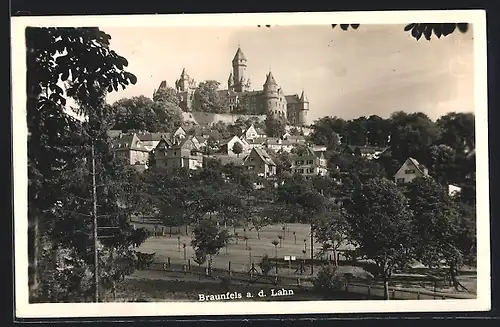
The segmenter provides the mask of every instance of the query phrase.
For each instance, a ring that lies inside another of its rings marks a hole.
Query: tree
[[[459,238],[462,233],[458,209],[456,205],[448,195],[447,188],[439,184],[431,178],[416,178],[407,186],[407,196],[409,200],[410,207],[414,213],[413,225],[414,231],[414,235],[419,239],[416,243],[416,258],[428,267],[433,268],[439,267],[441,262],[444,261],[449,265],[449,275],[458,291],[459,283],[456,278],[459,269],[463,262],[464,251],[470,251],[470,246],[464,249],[459,246]]]
[[[206,112],[217,113],[224,113],[228,108],[224,107],[224,102],[219,95],[218,89],[221,83],[211,80],[200,82],[194,93],[194,102],[193,107],[197,110]]]
[[[56,261],[51,259],[58,250],[64,248],[73,253],[77,251],[69,244],[57,243],[52,234],[54,223],[58,221],[61,208],[70,210],[63,202],[68,198],[63,186],[75,177],[68,178],[69,171],[79,168],[83,163],[81,138],[77,135],[81,129],[79,122],[69,117],[65,112],[67,98],[89,103],[97,101],[98,106],[79,106],[74,109],[77,113],[85,116],[100,117],[101,123],[107,118],[103,116],[102,94],[94,100],[95,89],[106,92],[117,91],[119,86],[123,88],[130,84],[135,84],[137,80],[135,76],[123,69],[128,65],[128,61],[109,48],[110,36],[97,28],[30,28],[26,28],[27,66],[27,84],[28,150],[28,215],[29,227],[28,243],[30,297],[36,296],[37,290],[50,289],[57,293],[52,284],[48,284],[43,269],[48,272],[56,270]],[[73,279],[70,284],[64,285],[60,291],[69,294],[69,287],[86,288]],[[94,264],[86,258],[76,257],[80,268]],[[77,209],[84,202],[74,200],[73,209]],[[76,228],[71,224],[67,224],[73,232]],[[70,274],[74,273],[70,270],[63,270]],[[71,297],[67,300],[75,301],[75,297]],[[66,89],[64,94],[61,81]]]
[[[449,146],[442,144],[438,145],[433,145],[428,149],[429,153],[428,157],[429,159],[429,174],[434,178],[442,185],[448,186],[447,185],[456,181],[456,151]]]
[[[286,152],[279,152],[273,156],[273,161],[275,162],[276,166],[276,172],[277,176],[281,178],[285,178],[289,176],[291,174],[292,168],[291,170],[292,164],[291,159],[289,154]]]
[[[362,117],[347,121],[347,143],[355,145],[366,145],[368,141],[367,132],[367,121],[366,117],[362,116]]]
[[[241,143],[239,142],[235,142],[232,148],[232,150],[239,158],[239,156],[243,151],[243,147]]]
[[[412,23],[405,26],[404,31],[410,31],[412,37],[418,41],[423,35],[427,40],[431,40],[433,34],[438,38],[452,34],[457,28],[461,33],[466,33],[468,30],[468,23]],[[350,27],[353,29],[358,29],[361,24],[340,24],[340,28],[345,31]],[[336,28],[337,24],[332,24],[332,28]],[[270,27],[270,25],[266,25],[266,27]]]
[[[428,153],[427,149],[439,139],[440,131],[437,125],[426,115],[422,113],[416,113],[408,114],[404,112],[396,112],[391,115],[391,136],[389,145],[393,157],[400,162],[404,162],[408,157],[412,157],[416,159],[424,165],[428,165]]]
[[[387,146],[390,129],[390,121],[382,118],[376,115],[370,115],[366,121],[366,133],[367,143],[370,145],[383,147]]]
[[[285,132],[286,123],[283,119],[279,118],[275,118],[271,116],[268,116],[265,120],[264,122],[265,126],[265,132],[268,137],[281,137]]]
[[[341,118],[335,117],[330,117],[326,116],[316,121],[313,125],[313,130],[310,136],[311,142],[318,145],[322,145],[326,146],[330,149],[335,149],[339,145],[341,141],[344,141],[347,136],[347,122]]]
[[[181,102],[181,98],[177,91],[174,88],[168,86],[162,87],[161,87],[153,93],[153,101],[158,102],[167,103],[179,107]]]
[[[313,225],[313,232],[317,241],[323,245],[323,251],[327,252],[331,250],[333,253],[335,266],[338,266],[338,257],[337,252],[340,246],[342,246],[347,241],[349,229],[349,225],[346,219],[344,210],[341,206],[332,201],[333,202],[328,203],[327,208],[323,214],[315,217]]]
[[[374,261],[378,269],[379,274],[384,283],[384,299],[389,299],[388,286],[389,279],[394,270],[405,266],[412,257],[412,251],[415,241],[412,235],[412,213],[408,206],[408,201],[393,182],[382,178],[373,178],[355,190],[351,199],[345,201],[350,227],[350,241],[359,246],[358,250],[360,254]]]
[[[115,102],[112,106],[115,113],[115,122],[114,129],[125,130],[134,130],[154,132],[172,132],[177,128],[182,125],[183,119],[181,109],[176,104],[165,101],[154,101],[144,96],[137,96],[139,97],[125,98],[121,99]]]
[[[449,146],[459,153],[467,154],[475,148],[475,117],[473,113],[459,113],[451,112],[439,118],[436,123],[441,131],[439,142]]]
[[[212,256],[217,255],[221,249],[227,245],[230,239],[230,236],[226,230],[219,231],[214,221],[210,219],[204,219],[193,229],[193,238],[191,244],[195,251],[195,253],[201,253],[209,256],[209,271],[211,268],[212,260]]]

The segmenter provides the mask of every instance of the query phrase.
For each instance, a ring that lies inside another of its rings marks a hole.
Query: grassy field
[[[310,226],[303,224],[287,224],[288,228],[281,241],[281,245],[275,247],[271,242],[275,240],[279,241],[278,235],[283,235],[282,225],[273,225],[264,227],[259,233],[260,239],[254,229],[245,231],[241,228],[235,228],[239,235],[238,240],[233,239],[228,247],[221,249],[220,253],[213,258],[213,268],[220,269],[227,269],[231,261],[231,270],[237,272],[244,272],[249,270],[253,262],[260,272],[258,265],[264,255],[281,259],[285,256],[295,256],[297,260],[311,257],[310,248]],[[186,236],[184,227],[179,229],[184,232],[178,239],[178,235],[151,237],[143,243],[139,250],[148,253],[155,253],[155,262],[161,262],[165,263],[170,259],[171,266],[178,266],[187,265],[187,260],[191,259],[191,266],[197,267],[193,260],[194,252],[191,246],[191,236]],[[414,291],[435,291],[445,293],[460,293],[466,296],[475,296],[477,285],[475,270],[464,273],[459,277],[460,282],[467,288],[469,292],[458,292],[452,287],[441,283],[435,288],[434,282],[428,279],[424,268],[418,268],[418,263],[415,267],[415,272],[402,274],[393,274],[390,285],[396,287],[403,288]],[[300,276],[305,279],[311,279],[310,267],[306,265],[304,274],[297,273],[296,268],[289,269],[285,266],[279,269],[280,276]],[[317,253],[321,248],[321,244],[315,243],[313,252]],[[248,238],[247,247],[243,238],[245,234]],[[353,249],[348,245],[340,247],[342,249]],[[233,227],[228,227],[228,231],[233,234]],[[371,281],[371,285],[377,285],[377,281]],[[184,258],[183,243],[186,245]],[[148,278],[146,275],[140,278]],[[142,227],[140,224],[135,227]],[[149,230],[153,226],[149,225]],[[302,250],[306,250],[305,255]],[[315,268],[315,273],[319,270]]]
[[[255,229],[245,233],[242,228],[236,228],[236,233],[240,234],[238,240],[233,239],[228,247],[221,249],[220,253],[212,259],[214,268],[227,269],[230,261],[232,271],[242,271],[249,270],[252,262],[256,264],[260,263],[262,257],[267,254],[270,257],[282,258],[285,256],[295,256],[297,260],[304,258],[310,258],[311,241],[310,238],[310,226],[303,224],[287,224],[288,229],[284,234],[282,230],[282,225],[273,225],[265,227],[259,232],[260,240]],[[172,264],[185,264],[183,244],[186,244],[186,259],[192,259],[194,255],[194,251],[191,246],[191,236],[180,235],[180,248],[177,235],[167,236],[155,237],[151,237],[140,247],[140,251],[148,253],[156,253],[156,261],[167,262],[167,258],[170,258]],[[284,235],[280,245],[276,247],[271,243],[275,240],[279,241],[278,235]],[[315,253],[321,249],[321,245],[315,242],[314,247]],[[228,226],[228,231],[233,235],[233,228]],[[248,238],[247,243],[243,238],[245,234]],[[348,249],[348,246],[343,246],[342,249]],[[305,254],[301,251],[306,250]]]

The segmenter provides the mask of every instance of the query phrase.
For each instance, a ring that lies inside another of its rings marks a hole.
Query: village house
[[[293,143],[294,142],[288,140],[284,140],[280,138],[268,138],[265,143],[265,145],[267,148],[272,150],[276,152],[280,152],[281,151],[290,153],[295,146],[297,145]]]
[[[157,146],[161,139],[170,139],[172,138],[172,134],[168,133],[137,133],[137,135],[144,147],[150,151],[151,151]]]
[[[149,150],[145,148],[136,133],[131,134],[123,135],[114,142],[112,146],[114,152],[118,157],[126,159],[128,164],[133,166],[140,171],[147,169],[147,165],[149,157]]]
[[[248,156],[244,160],[244,166],[248,169],[255,172],[258,176],[265,177],[270,177],[276,174],[276,165],[272,159],[267,152],[263,149],[253,148],[250,152]]]
[[[182,127],[180,127],[174,132],[172,137],[175,138],[183,138],[188,134],[186,130]]]
[[[319,176],[317,175],[324,176],[328,174],[327,163],[323,152],[320,151],[316,152],[310,147],[305,147],[300,149],[297,153],[292,154],[290,159],[292,164],[291,168],[293,173],[297,173],[302,175],[306,177]]]
[[[173,141],[168,139],[161,139],[152,152],[152,155],[154,159],[154,163],[155,167],[166,167],[166,163],[168,154],[167,150],[174,145]]]
[[[242,134],[242,138],[246,139],[246,140],[250,141],[254,139],[261,138],[265,138],[267,137],[265,132],[261,129],[255,128],[255,126],[253,124],[245,130]]]
[[[220,153],[230,156],[237,156],[246,154],[249,152],[250,148],[249,144],[244,140],[235,135],[228,139],[224,140],[221,141]],[[233,152],[233,147],[236,143],[240,143],[242,146],[242,153],[238,155]]]
[[[195,170],[201,168],[203,164],[203,157],[201,152],[196,146],[192,138],[186,137],[179,143],[171,146],[167,148],[165,157],[161,161],[165,168],[170,169],[175,169],[186,168],[191,170]],[[156,156],[154,160],[158,160]]]
[[[403,185],[409,183],[414,179],[420,177],[424,177],[428,176],[428,169],[421,164],[415,159],[410,157],[404,163],[394,175],[394,181],[399,185]]]
[[[346,154],[353,155],[357,155],[363,157],[367,159],[375,159],[379,158],[381,154],[387,150],[387,148],[367,145],[346,145],[344,148],[343,153]]]
[[[107,130],[107,136],[112,139],[116,139],[120,137],[124,134],[122,130]]]

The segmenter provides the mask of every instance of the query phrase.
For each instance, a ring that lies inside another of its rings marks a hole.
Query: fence
[[[169,257],[166,262],[153,262],[145,269],[184,275],[195,275],[195,276],[213,279],[228,279],[233,282],[267,284],[283,287],[304,288],[313,289],[312,276],[288,276],[279,274],[278,266],[276,266],[266,275],[259,272],[256,266],[252,262],[252,268],[247,271],[234,271],[229,261],[227,269],[213,268],[209,269],[205,266],[194,263],[188,259],[185,265],[172,264]],[[465,299],[470,297],[462,295],[440,293],[426,290],[418,291],[389,286],[389,298],[393,300],[408,300]],[[358,294],[365,299],[384,299],[384,290],[383,286],[374,284],[368,284],[362,280],[350,280],[345,286],[345,292]]]

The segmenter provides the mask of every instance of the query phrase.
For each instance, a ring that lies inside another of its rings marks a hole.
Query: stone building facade
[[[239,46],[231,62],[232,70],[227,81],[227,89],[218,90],[218,95],[229,108],[230,112],[235,114],[266,115],[289,120],[289,124],[296,126],[303,126],[307,124],[307,116],[309,109],[309,101],[303,90],[300,96],[297,94],[286,95],[283,89],[277,82],[271,71],[266,76],[262,89],[256,90],[251,89],[251,82],[247,72],[247,58]],[[182,99],[181,104],[181,108],[186,111],[190,111],[194,110],[193,105],[194,95],[197,84],[187,73],[185,69],[183,69],[179,79],[175,82],[175,87]],[[166,81],[162,81],[159,88],[168,86]]]

